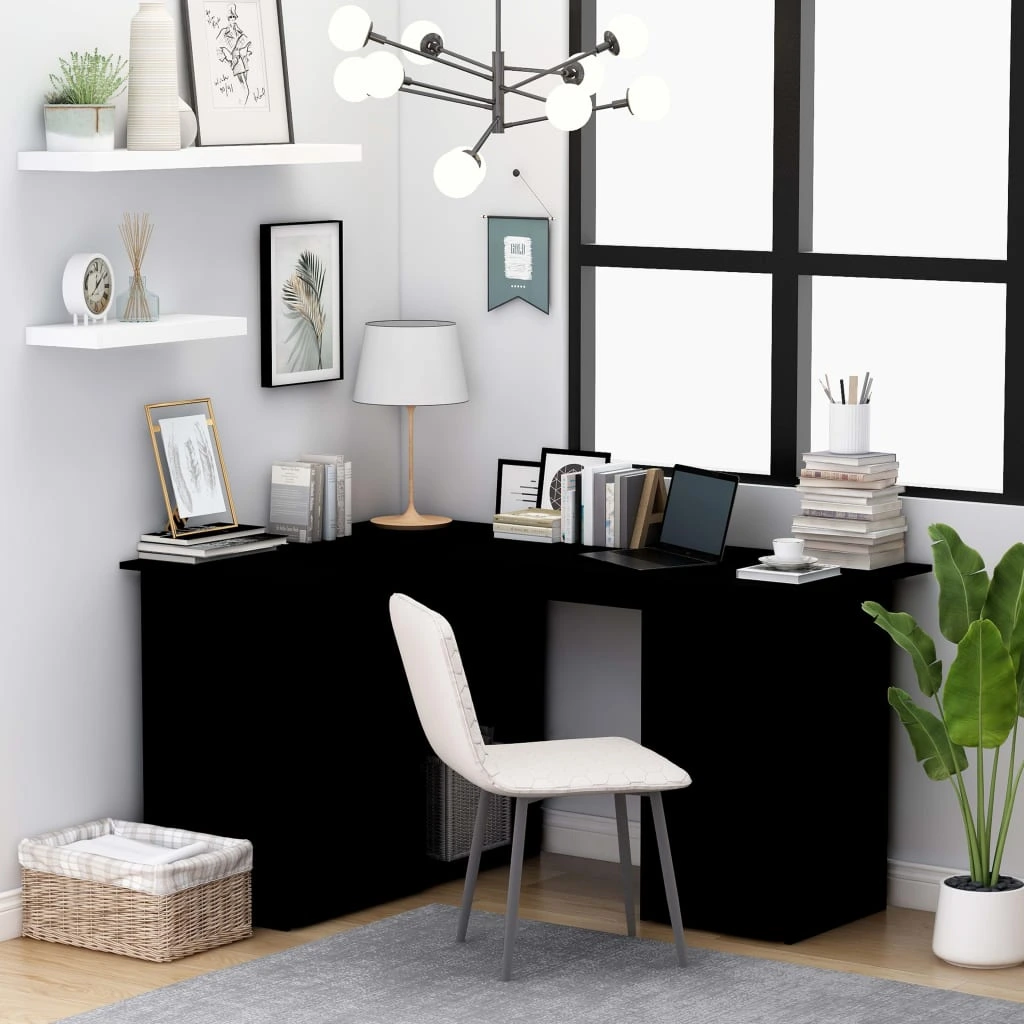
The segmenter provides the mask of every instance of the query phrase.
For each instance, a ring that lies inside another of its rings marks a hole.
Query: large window
[[[804,451],[827,446],[827,399],[818,381],[869,372],[873,378],[871,447],[896,452],[907,494],[1024,504],[1024,413],[1014,390],[1024,371],[1020,241],[1024,100],[1018,0],[689,0],[639,0],[630,6],[651,28],[648,53],[634,61],[610,59],[601,101],[618,97],[639,73],[662,74],[672,85],[672,113],[662,122],[638,122],[622,110],[600,112],[570,141],[570,444],[644,463],[686,462],[737,472],[746,482],[793,484]],[[570,0],[572,46],[599,37],[621,4],[613,0]]]

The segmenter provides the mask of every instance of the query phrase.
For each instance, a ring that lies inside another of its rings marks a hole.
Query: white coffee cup
[[[772,540],[773,551],[776,558],[783,561],[792,562],[798,562],[803,556],[804,540],[796,538],[777,538]]]

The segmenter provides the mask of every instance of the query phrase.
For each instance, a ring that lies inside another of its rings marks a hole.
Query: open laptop
[[[726,539],[739,480],[738,475],[676,464],[673,471],[659,536],[656,542],[634,550],[603,550],[581,553],[586,557],[637,570],[713,565],[720,563],[725,549]]]

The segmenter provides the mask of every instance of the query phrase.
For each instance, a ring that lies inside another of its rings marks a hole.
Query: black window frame
[[[594,304],[593,270],[601,267],[765,273],[772,275],[771,453],[770,474],[739,473],[741,482],[792,486],[810,439],[809,410],[799,396],[810,394],[810,282],[814,276],[998,283],[1006,285],[1003,462],[1003,491],[991,492],[908,486],[904,496],[1024,505],[1024,405],[1015,393],[1015,382],[1024,380],[1024,344],[1013,344],[1014,338],[1024,338],[1024,41],[1023,0],[1011,0],[1007,200],[1007,251],[1005,260],[821,253],[811,251],[811,180],[813,122],[814,0],[774,0],[773,234],[771,251],[700,249],[597,244],[583,239],[594,238],[595,180],[595,130],[602,114],[569,136],[568,287],[568,445],[576,449],[592,442]],[[570,52],[580,52],[597,38],[595,0],[569,0]]]

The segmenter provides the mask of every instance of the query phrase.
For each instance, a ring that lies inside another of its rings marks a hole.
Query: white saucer
[[[808,567],[816,563],[819,560],[813,556],[801,556],[800,560],[785,559],[781,559],[774,555],[760,556],[759,561],[769,567],[786,570],[794,570]]]

